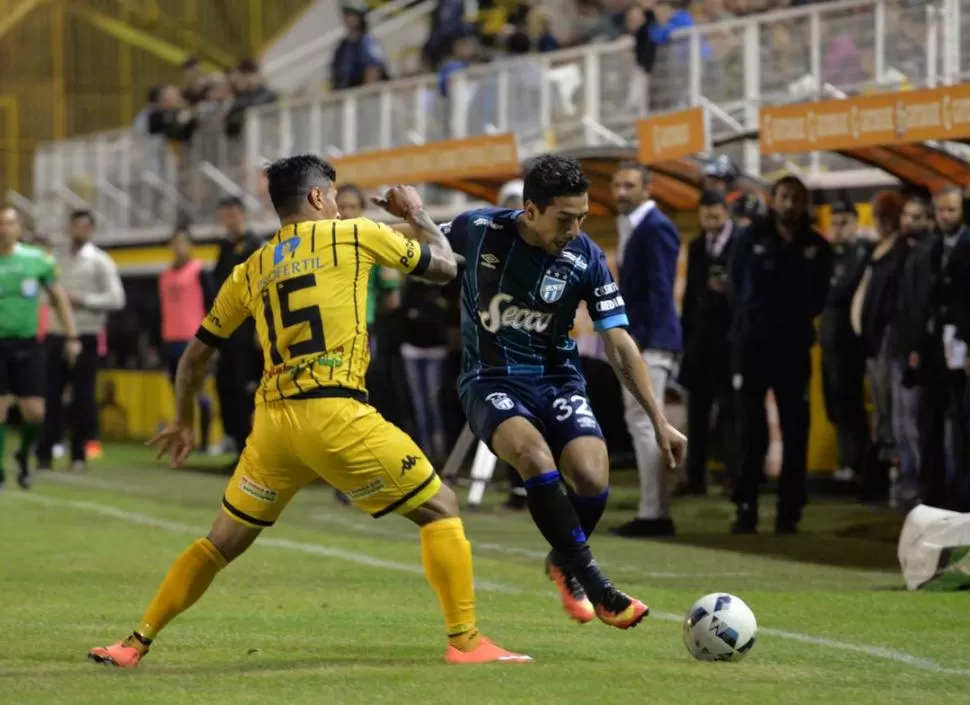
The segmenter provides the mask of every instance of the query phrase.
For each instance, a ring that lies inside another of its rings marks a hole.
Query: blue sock
[[[608,488],[599,495],[587,496],[578,495],[570,487],[568,491],[569,497],[578,517],[583,530],[587,538],[592,535],[605,510],[609,494]]]
[[[593,603],[599,604],[611,586],[595,563],[586,540],[586,536],[575,508],[567,495],[558,470],[553,470],[525,480],[528,506],[535,523],[553,550],[558,563],[576,577]]]

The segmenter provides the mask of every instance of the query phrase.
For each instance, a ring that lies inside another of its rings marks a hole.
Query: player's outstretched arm
[[[605,351],[609,361],[621,383],[634,397],[646,412],[654,427],[658,444],[668,467],[674,468],[681,462],[686,449],[686,437],[669,424],[658,405],[655,394],[665,390],[653,390],[648,369],[636,342],[623,327],[605,329],[600,333],[605,345]]]
[[[403,218],[410,228],[411,233],[429,246],[431,258],[429,264],[420,275],[421,279],[434,283],[446,283],[457,277],[458,265],[450,243],[427,212],[417,190],[410,186],[403,185],[391,187],[383,198],[373,198],[372,202],[397,217]]]
[[[176,415],[172,423],[156,437],[149,441],[148,445],[159,445],[158,458],[170,454],[172,467],[180,466],[194,447],[194,411],[206,377],[207,365],[217,350],[206,344],[196,337],[189,342],[179,361],[175,377]]]

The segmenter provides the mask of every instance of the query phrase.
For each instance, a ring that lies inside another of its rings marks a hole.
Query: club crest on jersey
[[[294,252],[300,244],[301,240],[300,236],[294,236],[277,244],[274,249],[273,256],[274,266],[279,265],[286,256]]]
[[[540,287],[540,297],[545,303],[550,304],[554,303],[562,297],[566,287],[566,280],[551,274],[546,274],[543,277]]]

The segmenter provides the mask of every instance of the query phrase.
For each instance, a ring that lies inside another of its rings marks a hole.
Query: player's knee
[[[421,526],[440,520],[459,516],[459,507],[457,495],[449,486],[442,484],[438,491],[433,497],[416,509],[406,514],[406,518]]]
[[[576,494],[586,497],[591,497],[600,495],[606,491],[609,485],[608,470],[604,468],[599,468],[594,465],[588,466],[581,466],[569,476],[568,480]]]
[[[252,544],[261,532],[261,529],[247,526],[231,518],[224,513],[220,513],[207,535],[208,539],[228,563],[243,554]]]
[[[543,444],[536,445],[523,440],[512,444],[507,460],[519,473],[525,479],[537,476],[550,471],[556,468],[556,464],[549,449]]]

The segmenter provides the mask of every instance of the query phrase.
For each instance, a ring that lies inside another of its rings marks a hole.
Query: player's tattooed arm
[[[423,207],[408,214],[407,221],[420,239],[429,245],[431,256],[431,260],[420,278],[430,282],[445,284],[457,277],[458,265],[455,254],[450,243],[437,225]]]
[[[670,467],[677,467],[686,449],[686,437],[670,425],[661,411],[656,399],[656,393],[663,393],[664,390],[653,390],[649,370],[642,357],[637,343],[623,327],[604,330],[601,334],[604,341],[606,355],[619,380],[646,412],[655,430],[657,441],[666,464]]]
[[[207,345],[197,338],[193,338],[189,343],[179,361],[175,377],[176,413],[176,424],[190,429],[194,428],[194,415],[198,397],[201,392],[206,376],[208,364],[217,349]]]

